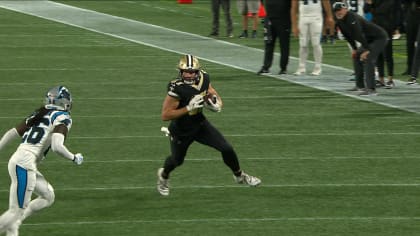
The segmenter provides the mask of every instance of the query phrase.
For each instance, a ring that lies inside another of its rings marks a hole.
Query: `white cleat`
[[[312,73],[310,74],[313,76],[317,76],[321,75],[322,71],[321,69],[314,69]]]
[[[261,182],[261,180],[259,178],[249,175],[242,171],[241,176],[238,176],[240,177],[234,175],[234,178],[237,183],[242,184],[246,184],[253,187],[258,186]]]
[[[305,75],[306,71],[305,69],[299,69],[293,74],[296,76]]]
[[[162,177],[162,174],[164,170],[164,168],[159,168],[157,174],[158,175],[157,188],[158,192],[163,196],[168,196],[169,194],[169,179],[166,179]]]

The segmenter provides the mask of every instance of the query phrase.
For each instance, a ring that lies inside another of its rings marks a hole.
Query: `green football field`
[[[58,84],[66,85],[72,93],[74,101],[72,111],[73,125],[66,144],[72,152],[82,152],[86,159],[82,166],[76,166],[51,152],[38,168],[55,188],[56,198],[54,205],[27,219],[21,227],[20,236],[52,235],[68,236],[93,235],[109,236],[200,235],[235,235],[352,236],[357,235],[396,236],[417,235],[420,230],[420,147],[420,117],[418,112],[410,112],[395,106],[363,100],[334,91],[320,90],[286,80],[258,76],[246,66],[232,66],[220,62],[207,50],[216,42],[203,38],[193,38],[210,34],[210,2],[194,0],[193,4],[178,4],[176,0],[152,1],[60,1],[65,4],[113,15],[117,19],[130,19],[174,30],[174,38],[151,31],[146,35],[151,41],[166,43],[164,48],[129,40],[137,29],[97,22],[99,30],[95,30],[5,9],[0,0],[0,136],[42,104],[45,90]],[[160,120],[161,105],[166,94],[167,83],[177,76],[176,66],[181,54],[191,51],[203,52],[201,63],[210,74],[213,84],[224,100],[224,110],[220,113],[206,112],[206,116],[226,137],[234,147],[245,171],[262,179],[261,187],[252,188],[236,184],[217,151],[198,144],[191,145],[184,164],[171,174],[171,196],[163,197],[156,192],[156,171],[169,153],[169,141],[159,130],[169,124]],[[324,45],[324,62],[335,67],[326,67],[326,76],[336,75],[347,81],[351,67],[346,42],[340,41],[333,45]],[[0,152],[0,212],[7,210],[9,181],[6,162],[18,145],[17,141]],[[263,42],[261,34],[257,39],[220,38],[233,48],[239,45],[262,50]],[[395,41],[396,75],[405,69],[404,40]],[[233,4],[235,34],[239,35],[240,19]],[[114,27],[123,35],[104,33],[102,29]],[[297,56],[297,42],[295,38],[292,43],[292,56]],[[178,31],[194,34],[184,38],[179,38]],[[48,17],[63,17],[61,13],[48,12]],[[231,60],[237,63],[246,59],[233,55]],[[190,48],[201,39],[203,48]],[[263,58],[255,56],[256,65],[260,66]],[[397,101],[401,89],[391,95]],[[297,62],[292,58],[289,73]],[[412,90],[413,101],[420,96]],[[391,96],[384,91],[383,97]]]

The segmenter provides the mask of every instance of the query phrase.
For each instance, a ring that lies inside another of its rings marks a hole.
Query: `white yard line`
[[[419,217],[397,216],[372,216],[368,217],[348,216],[331,216],[327,217],[323,216],[317,217],[289,217],[267,218],[218,218],[196,219],[170,219],[148,220],[129,220],[107,221],[76,221],[56,222],[34,223],[26,223],[22,225],[29,226],[41,226],[67,225],[71,226],[78,225],[89,225],[118,224],[154,224],[173,223],[177,224],[188,223],[234,223],[255,222],[253,223],[274,222],[278,222],[278,223],[294,221],[416,221],[420,220],[420,215]]]
[[[0,7],[14,11],[61,23],[117,38],[178,54],[192,53],[202,59],[222,65],[255,73],[261,66],[263,55],[263,50],[248,47],[206,37],[133,20],[53,2],[47,1],[0,1]],[[284,76],[274,75],[269,75],[269,77],[323,90],[362,100],[374,102],[385,106],[416,113],[420,113],[420,86],[407,86],[401,81],[396,81],[397,88],[386,90],[379,90],[380,96],[373,96],[365,98],[357,96],[357,94],[345,91],[354,85],[354,82],[348,82],[348,76],[342,74],[348,74],[349,70],[335,66],[323,65],[323,75],[319,77],[309,76],[300,77],[288,75]],[[293,72],[297,66],[296,58],[292,58],[288,70]],[[171,43],[167,44],[170,38]],[[188,52],[184,50],[188,47]],[[272,64],[277,65],[277,61]],[[342,58],[348,60],[350,58]]]
[[[306,184],[262,184],[256,188],[366,188],[389,187],[395,187],[416,188],[420,187],[420,183],[311,183]],[[64,188],[56,187],[53,189],[56,191],[74,191],[78,192],[87,191],[121,191],[149,189],[153,189],[157,188],[153,185],[146,186],[120,186],[116,187],[112,186],[97,187],[68,187]],[[232,185],[184,185],[172,186],[171,189],[221,189],[244,188],[249,188],[249,186],[236,184]],[[0,192],[9,192],[9,189],[0,189]]]

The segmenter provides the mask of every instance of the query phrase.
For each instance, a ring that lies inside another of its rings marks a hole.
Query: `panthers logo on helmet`
[[[45,108],[50,109],[69,111],[71,109],[72,103],[72,98],[70,92],[66,87],[62,86],[57,86],[52,88],[48,91],[46,95],[44,105],[45,103]]]

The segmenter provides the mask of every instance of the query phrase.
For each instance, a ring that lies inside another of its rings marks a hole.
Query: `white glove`
[[[219,100],[218,100],[216,95],[213,95],[213,97],[205,101],[207,102],[204,103],[204,107],[214,112],[220,112],[222,108],[220,103]]]
[[[194,110],[195,109],[202,108],[203,106],[204,100],[202,95],[198,94],[196,95],[191,99],[189,103],[186,107],[188,111]]]
[[[170,134],[170,132],[168,128],[166,127],[161,127],[161,132],[162,132],[166,135],[164,136],[169,136]]]
[[[81,165],[84,159],[81,153],[78,153],[74,155],[74,157],[73,162],[77,165]]]

